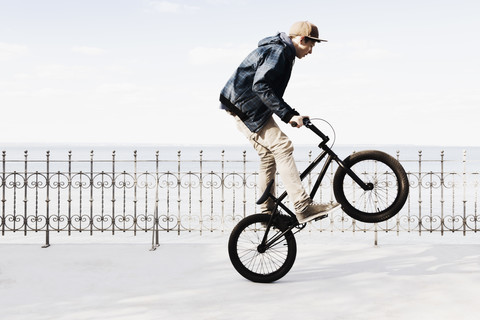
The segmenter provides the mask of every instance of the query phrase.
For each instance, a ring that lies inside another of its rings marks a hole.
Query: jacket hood
[[[292,41],[291,40],[286,34],[287,33],[281,32],[283,33],[278,33],[277,35],[268,37],[263,39],[259,41],[258,46],[260,47],[270,45],[281,45],[287,48],[287,53],[290,58],[293,59],[295,58],[295,48]]]

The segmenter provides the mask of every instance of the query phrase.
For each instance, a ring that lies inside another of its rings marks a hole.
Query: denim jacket
[[[265,38],[259,42],[258,47],[246,57],[224,87],[220,94],[221,107],[239,116],[248,128],[253,132],[258,132],[274,112],[282,121],[288,123],[294,115],[300,114],[289,106],[282,98],[289,81],[295,58],[295,49],[291,40],[285,33],[280,33],[274,36]]]

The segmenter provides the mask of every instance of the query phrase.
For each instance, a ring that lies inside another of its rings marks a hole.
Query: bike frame
[[[320,154],[300,175],[301,181],[309,174],[327,157],[327,158],[311,191],[310,196],[313,199],[331,163],[334,161],[345,170],[348,175],[364,190],[373,190],[373,185],[369,183],[367,184],[354,172],[349,167],[344,165],[344,163],[331,148],[326,145],[330,138],[327,136],[311,123],[309,119],[304,119],[304,125],[311,130],[323,140],[318,146],[319,148],[323,150]],[[264,192],[268,192],[268,196],[274,200],[275,205],[261,245],[264,250],[271,246],[286,233],[299,225],[298,221],[296,221],[296,215],[286,206],[282,202],[287,195],[286,190],[277,198],[268,191]],[[294,218],[295,223],[291,225],[279,235],[267,241],[269,231],[271,227],[273,219],[280,215],[277,207],[280,207],[287,213]],[[304,228],[302,226],[299,231]]]

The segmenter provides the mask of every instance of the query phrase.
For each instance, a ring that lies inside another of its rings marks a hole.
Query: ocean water
[[[135,170],[134,163],[135,159],[137,171],[144,171],[155,172],[157,168],[157,158],[159,163],[158,170],[162,172],[188,172],[231,171],[240,172],[245,170],[250,172],[258,170],[258,157],[254,149],[249,145],[212,145],[202,146],[198,145],[178,146],[171,145],[165,146],[143,145],[136,146],[122,145],[7,145],[0,145],[3,159],[8,163],[6,171],[25,171],[25,160],[28,160],[27,171],[43,171],[47,169],[45,164],[48,157],[51,172],[67,170],[70,159],[75,171],[83,170],[87,171],[92,169],[92,159],[94,164],[93,170],[97,172],[114,170],[118,172]],[[364,150],[381,150],[400,160],[407,172],[438,172],[442,171],[453,172],[480,172],[480,147],[446,146],[371,145],[353,146],[342,145],[332,147],[342,160],[353,152]],[[294,156],[300,171],[307,166],[309,161],[313,160],[320,152],[319,148],[315,146],[297,145],[294,152]],[[111,167],[114,159],[115,168]]]

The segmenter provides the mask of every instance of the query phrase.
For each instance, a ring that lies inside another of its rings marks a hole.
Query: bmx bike
[[[313,199],[330,165],[335,161],[338,165],[333,180],[333,190],[336,201],[341,205],[341,209],[352,218],[367,223],[378,223],[389,219],[397,214],[403,207],[407,199],[409,191],[409,184],[406,172],[399,162],[391,156],[381,151],[371,150],[355,152],[342,161],[337,155],[327,144],[330,139],[311,122],[309,118],[304,118],[304,125],[320,137],[322,141],[318,147],[323,150],[319,155],[299,176],[302,180],[327,157],[309,196]],[[271,180],[262,196],[258,199],[257,204],[261,204],[269,198],[274,200],[274,208],[272,214],[253,214],[244,218],[234,227],[229,238],[228,249],[230,260],[234,267],[243,277],[254,282],[267,283],[275,281],[286,275],[294,264],[297,252],[295,234],[305,228],[306,224],[300,224],[295,215],[283,202],[288,193],[284,192],[277,198],[270,191],[275,180]]]

